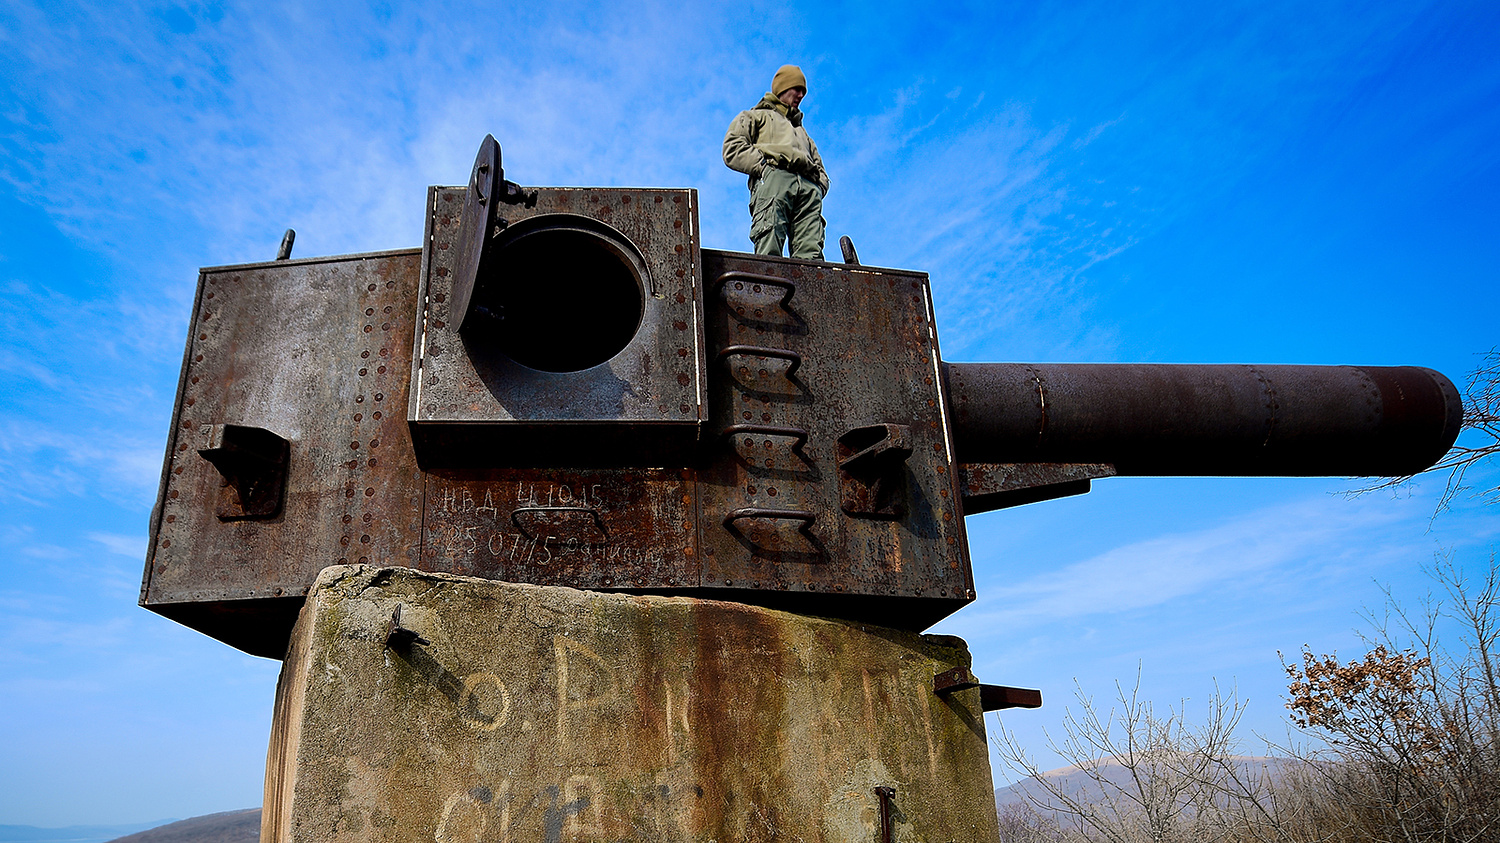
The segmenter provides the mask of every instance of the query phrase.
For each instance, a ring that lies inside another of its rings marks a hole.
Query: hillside
[[[255,808],[211,814],[171,823],[117,838],[109,843],[257,843],[259,836],[261,809]]]
[[[1091,777],[1076,767],[1069,766],[1042,773],[1040,777],[1049,785],[1079,802],[1092,803],[1101,801],[1105,789]],[[1003,813],[1008,806],[1016,806],[1031,801],[1038,812],[1059,819],[1063,816],[1057,812],[1044,810],[1042,806],[1056,803],[1038,777],[1030,777],[995,790],[997,808]],[[1249,779],[1264,776],[1274,781],[1292,760],[1287,758],[1252,756],[1239,756],[1232,759],[1237,767],[1240,776]],[[1113,785],[1130,789],[1130,774],[1126,768],[1118,764],[1106,764],[1101,769],[1103,778]]]

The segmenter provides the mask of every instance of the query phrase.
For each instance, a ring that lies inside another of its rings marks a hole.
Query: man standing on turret
[[[781,256],[783,245],[790,239],[790,257],[808,260],[823,260],[825,221],[822,215],[822,202],[830,182],[816,147],[804,128],[798,106],[808,91],[804,74],[797,66],[785,65],[774,74],[771,89],[754,108],[740,113],[731,124],[723,142],[723,158],[729,168],[749,175],[751,224],[750,235],[756,254]]]

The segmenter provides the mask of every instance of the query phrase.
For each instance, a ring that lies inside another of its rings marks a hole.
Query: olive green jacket
[[[754,108],[740,113],[731,123],[723,142],[723,159],[729,168],[749,175],[752,191],[764,167],[769,165],[801,175],[815,181],[826,196],[829,186],[829,180],[816,146],[802,126],[802,114],[799,109],[789,107],[767,92]]]

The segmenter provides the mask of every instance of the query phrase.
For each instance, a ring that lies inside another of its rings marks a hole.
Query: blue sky
[[[780,63],[800,63],[811,80],[806,119],[830,169],[829,236],[851,235],[865,263],[927,270],[933,281],[945,358],[959,360],[1421,364],[1460,379],[1500,338],[1496,323],[1500,204],[1500,7],[1482,3],[1044,3],[971,5],[746,3],[728,7],[553,2],[518,11],[514,4],[36,3],[0,0],[0,557],[0,824],[118,823],[258,805],[277,663],[249,657],[135,607],[138,581],[197,267],[272,258],[284,228],[296,228],[299,257],[418,245],[425,185],[461,182],[486,131],[503,142],[508,175],[527,184],[698,187],[706,246],[748,249],[745,183],[718,159],[723,128],[761,95]],[[1100,697],[1141,669],[1144,692],[1160,704],[1200,705],[1216,680],[1249,700],[1246,727],[1280,735],[1278,648],[1355,651],[1359,609],[1380,603],[1379,581],[1413,597],[1427,588],[1418,568],[1445,547],[1471,566],[1485,563],[1497,540],[1497,511],[1468,501],[1432,522],[1438,482],[1346,501],[1340,479],[1114,479],[1088,495],[969,519],[980,601],[938,628],[968,638],[984,681],[1043,688],[1048,707],[1004,717],[1049,767],[1041,730],[1056,731],[1074,682]]]

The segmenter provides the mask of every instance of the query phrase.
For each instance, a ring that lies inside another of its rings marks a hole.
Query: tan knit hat
[[[807,89],[807,84],[805,76],[799,67],[791,65],[784,65],[774,75],[771,89],[773,96],[778,97],[787,90],[798,87],[802,88],[805,96]]]

